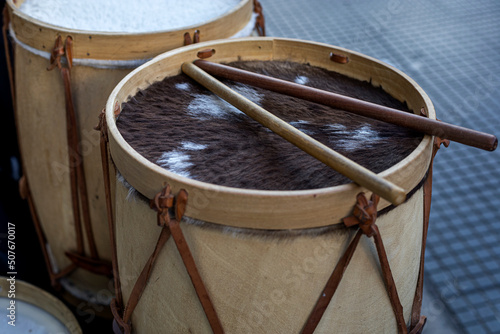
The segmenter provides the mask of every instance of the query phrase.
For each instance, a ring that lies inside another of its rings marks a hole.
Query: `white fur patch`
[[[160,166],[178,175],[190,178],[192,177],[188,171],[188,169],[194,164],[189,161],[191,155],[184,151],[198,151],[207,148],[207,145],[199,144],[191,142],[182,142],[180,147],[172,151],[164,152],[160,158],[155,162]]]
[[[183,91],[190,91],[191,87],[190,87],[189,83],[176,83],[175,86],[175,88]]]
[[[309,78],[305,76],[296,76],[296,78],[294,80],[295,83],[304,85],[308,83],[309,82]]]
[[[295,121],[288,123],[304,133],[308,135],[313,135],[314,133],[312,130],[308,129],[307,129],[303,126],[306,125],[310,124],[308,121],[301,120]]]
[[[200,119],[205,119],[213,117],[218,118],[225,118],[230,115],[239,114],[244,114],[241,111],[214,94],[206,95],[208,94],[195,94],[193,99],[187,108],[187,113]],[[262,95],[252,88],[247,86],[239,85],[235,85],[230,88],[258,105],[262,98]]]
[[[349,151],[353,151],[367,145],[367,143],[373,144],[382,139],[378,136],[378,132],[376,130],[372,129],[370,125],[365,125],[359,128],[352,130],[348,130],[344,125],[338,124],[331,124],[327,126],[334,132],[339,135],[341,135],[342,139],[335,139],[334,141],[337,146],[342,149]]]
[[[179,151],[175,150],[168,152],[164,152],[161,157],[157,160],[157,164],[166,169],[178,175],[190,178],[190,173],[186,170],[193,165],[189,160],[189,154]]]
[[[199,144],[191,142],[182,142],[181,144],[182,149],[187,150],[202,150],[206,148],[207,146],[208,145]]]

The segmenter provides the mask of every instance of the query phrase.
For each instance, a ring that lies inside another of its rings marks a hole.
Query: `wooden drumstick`
[[[421,116],[342,95],[294,83],[260,74],[239,69],[229,66],[202,60],[195,60],[195,64],[210,74],[243,83],[321,104],[348,111],[352,113],[405,127],[422,133],[447,139],[478,148],[494,152],[498,143],[497,136],[469,129]]]
[[[182,66],[182,71],[199,83],[255,120],[265,126],[291,143],[335,170],[362,186],[386,199],[395,205],[403,203],[406,199],[406,195],[403,189],[386,180],[369,170],[365,168],[305,134],[246,98],[237,93],[192,63],[186,61]]]

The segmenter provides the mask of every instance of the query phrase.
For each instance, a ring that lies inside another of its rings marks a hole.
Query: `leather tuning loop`
[[[66,251],[65,254],[73,264],[62,271],[67,273],[78,267],[93,273],[110,277],[112,276],[112,266],[110,262],[99,258],[91,222],[88,195],[80,143],[76,113],[73,101],[71,85],[71,70],[73,63],[73,41],[70,35],[64,39],[59,35],[56,39],[51,53],[50,62],[46,70],[50,71],[56,68],[60,70],[64,85],[64,91],[66,110],[66,120],[70,185],[71,193],[71,199],[76,238],[76,250]],[[84,228],[87,239],[90,256],[85,254],[85,250],[83,232]],[[52,268],[51,262],[47,262],[47,267]],[[58,275],[57,278],[59,278],[66,275]],[[40,227],[40,233],[44,234]]]
[[[120,314],[121,307],[114,301],[112,305],[113,313],[115,317],[114,324],[115,333],[126,334],[130,333],[132,326],[131,320],[132,314],[146,288],[157,257],[170,237],[171,236],[177,248],[206,315],[213,332],[217,334],[224,333],[222,326],[200,275],[198,271],[192,255],[179,224],[183,217],[188,199],[188,193],[182,188],[175,197],[172,193],[171,188],[168,184],[150,201],[150,208],[157,212],[157,225],[162,229],[155,248],[148,260],[137,280],[133,288],[127,304],[124,308],[122,318]]]

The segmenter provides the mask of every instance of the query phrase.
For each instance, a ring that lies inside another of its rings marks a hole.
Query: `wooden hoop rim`
[[[18,279],[15,279],[15,284],[16,288],[15,295],[15,299],[29,303],[47,312],[60,321],[68,330],[71,334],[81,334],[82,332],[77,320],[70,310],[65,306],[63,302],[47,292],[33,285]],[[0,276],[0,297],[8,298],[9,283],[6,279],[10,277]]]
[[[215,185],[190,179],[174,174],[147,160],[132,148],[123,138],[116,127],[114,111],[116,104],[121,105],[138,91],[167,76],[180,74],[182,62],[195,60],[198,51],[210,48],[218,50],[210,61],[225,62],[240,60],[284,60],[300,62],[322,67],[362,80],[371,81],[374,86],[381,86],[398,100],[405,101],[414,112],[419,112],[424,106],[430,118],[436,119],[435,112],[431,101],[424,91],[409,77],[397,69],[368,56],[342,48],[320,43],[291,39],[269,38],[247,38],[200,43],[167,52],[138,68],[125,77],[115,88],[108,99],[106,110],[111,155],[118,170],[133,187],[148,198],[153,198],[168,182],[175,194],[181,189],[186,189],[189,195],[185,215],[199,220],[236,227],[260,229],[294,229],[320,227],[336,224],[351,213],[357,194],[362,191],[370,195],[369,191],[352,183],[328,188],[294,191],[268,191],[241,189]],[[416,149],[406,158],[378,175],[402,187],[407,193],[415,187],[425,175],[431,160],[433,138],[425,135]],[[332,51],[348,56],[351,61],[347,64],[341,64],[330,61],[329,56]],[[382,199],[378,206],[380,210],[391,204]]]
[[[53,25],[33,18],[20,11],[19,7],[24,1],[7,0],[12,27],[19,41],[40,51],[51,52],[57,35],[72,37],[74,42],[73,57],[80,59],[121,60],[149,59],[163,52],[183,46],[185,32],[192,34],[199,29],[202,41],[213,40],[223,38],[229,38],[245,27],[252,17],[253,9],[253,4],[251,0],[243,0],[235,7],[228,12],[214,19],[178,29],[147,33],[112,33],[69,29]]]

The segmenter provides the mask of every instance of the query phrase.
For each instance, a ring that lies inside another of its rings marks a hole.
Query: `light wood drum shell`
[[[199,271],[226,333],[299,333],[332,271],[353,235],[347,231],[323,233],[292,233],[284,240],[273,235],[276,231],[295,230],[312,231],[316,228],[339,224],[342,218],[351,214],[358,193],[363,191],[369,196],[371,192],[354,184],[349,184],[321,189],[292,191],[259,191],[218,186],[178,176],[146,160],[125,141],[116,127],[114,110],[137,92],[166,77],[179,74],[182,62],[195,60],[198,51],[212,48],[217,51],[210,61],[229,62],[239,60],[283,60],[311,64],[380,86],[398,100],[406,102],[411,110],[418,111],[423,107],[427,110],[429,117],[435,119],[434,107],[425,92],[408,76],[380,61],[352,51],[324,44],[280,38],[247,38],[237,40],[208,42],[178,49],[163,54],[132,72],[118,84],[108,99],[106,110],[111,157],[117,169],[129,184],[150,200],[168,183],[175,194],[181,189],[187,189],[188,197],[185,217],[206,222],[204,227],[184,222],[181,226]],[[409,322],[419,271],[424,214],[423,190],[419,185],[425,177],[431,162],[433,138],[425,135],[419,145],[408,157],[379,175],[405,189],[406,193],[418,189],[407,201],[377,219],[403,308],[405,320]],[[363,237],[333,299],[314,333],[358,333],[369,332],[386,333],[397,332],[394,316],[381,274],[373,240]],[[170,239],[158,257],[148,284],[132,317],[133,328],[138,333],[152,332],[199,333],[210,332],[210,328],[173,241]],[[126,199],[129,189],[117,181],[115,199],[115,216],[118,263],[125,304],[129,297],[133,286],[154,248],[160,232],[156,222],[156,213],[143,201]],[[330,52],[349,56],[350,62],[343,65],[330,60]],[[379,211],[391,205],[382,199],[377,207]]]
[[[71,263],[65,255],[65,251],[74,251],[76,247],[68,163],[64,85],[58,70],[46,71],[50,61],[46,58],[53,48],[57,36],[72,38],[74,63],[71,73],[71,85],[77,120],[90,207],[90,216],[96,244],[100,259],[111,261],[99,144],[99,133],[94,130],[100,113],[113,87],[134,68],[161,53],[183,45],[185,31],[191,35],[199,29],[202,41],[230,37],[245,27],[252,20],[253,8],[252,0],[244,0],[226,14],[215,19],[185,28],[151,33],[106,33],[63,28],[31,18],[18,9],[23,1],[8,0],[7,5],[11,22],[10,29],[15,37],[14,49],[15,61],[16,120],[23,164],[38,215],[49,245],[57,272]],[[81,299],[95,299],[95,295],[104,290],[109,291],[109,278],[99,276],[77,268],[70,276],[73,295]]]

